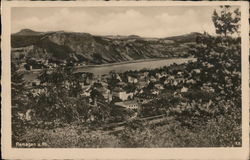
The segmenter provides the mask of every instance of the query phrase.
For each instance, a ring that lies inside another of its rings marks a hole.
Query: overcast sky
[[[32,29],[36,31],[56,31],[61,30],[77,32],[85,32],[97,35],[138,35],[144,37],[165,37],[184,34],[192,32],[201,32],[206,31],[213,34],[215,30],[211,19],[212,13],[215,7],[173,7],[161,7],[77,7],[59,8],[45,7],[32,7],[12,8],[11,17],[11,28],[12,34],[25,28]]]

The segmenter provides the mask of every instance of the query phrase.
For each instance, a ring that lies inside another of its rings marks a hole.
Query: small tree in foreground
[[[219,13],[215,10],[214,11],[212,17],[213,22],[216,30],[216,33],[221,35],[226,36],[229,34],[232,34],[240,32],[238,31],[240,24],[239,25],[240,19],[240,12],[238,8],[236,9],[232,12],[230,6],[220,6],[221,9]]]

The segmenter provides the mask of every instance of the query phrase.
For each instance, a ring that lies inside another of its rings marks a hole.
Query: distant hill
[[[41,59],[49,58],[61,60],[66,60],[73,57],[75,62],[86,62],[94,64],[110,63],[142,59],[155,58],[178,57],[185,55],[188,48],[187,44],[194,43],[196,38],[200,33],[193,33],[179,36],[164,38],[144,38],[136,35],[124,36],[98,36],[87,33],[81,33],[60,31],[56,32],[38,32],[28,29],[24,29],[17,33],[11,35],[12,58],[17,59],[21,57],[23,58],[30,57]]]
[[[16,36],[20,35],[25,36],[38,35],[42,34],[44,32],[37,32],[30,29],[22,29],[22,30],[12,35],[18,35]]]
[[[168,40],[172,40],[176,42],[177,44],[177,42],[180,43],[192,42],[196,40],[196,37],[201,35],[201,33],[195,32],[191,32],[193,33],[183,35],[168,37],[164,39]]]

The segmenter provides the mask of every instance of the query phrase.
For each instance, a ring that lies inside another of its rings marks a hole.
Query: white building
[[[120,98],[122,101],[128,100],[129,98],[133,98],[134,94],[132,92],[128,93],[125,93],[127,92],[120,88],[115,88],[113,92],[113,96],[116,97]]]
[[[184,93],[188,91],[188,88],[184,87],[182,87],[181,92],[182,93]]]

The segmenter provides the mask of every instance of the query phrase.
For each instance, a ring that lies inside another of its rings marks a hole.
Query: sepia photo
[[[48,150],[56,148],[79,149],[96,149],[100,151],[107,149],[119,149],[126,158],[124,149],[135,152],[137,148],[158,150],[165,149],[206,148],[231,149],[246,154],[245,146],[249,143],[242,140],[249,136],[248,123],[243,120],[248,118],[248,85],[248,33],[249,29],[247,25],[248,9],[245,2],[211,3],[204,3],[192,4],[187,2],[159,5],[159,2],[152,5],[148,3],[110,3],[78,3],[83,5],[74,5],[74,3],[53,3],[39,6],[31,2],[26,2],[28,6],[18,3],[5,2],[9,28],[5,28],[7,38],[1,54],[8,54],[8,58],[3,57],[3,68],[6,72],[9,92],[9,99],[5,101],[4,111],[10,114],[8,118],[10,130],[9,147],[18,151],[23,148]]]

